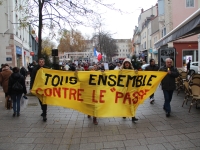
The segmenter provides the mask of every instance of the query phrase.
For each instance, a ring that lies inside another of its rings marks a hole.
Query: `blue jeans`
[[[13,109],[14,113],[18,113],[19,115],[20,111],[20,101],[22,96],[22,92],[21,94],[15,94],[11,95],[11,98],[13,102]]]
[[[171,112],[171,108],[170,103],[172,99],[173,91],[174,90],[163,90],[164,98],[165,99],[164,106],[163,106],[166,112],[170,113]]]

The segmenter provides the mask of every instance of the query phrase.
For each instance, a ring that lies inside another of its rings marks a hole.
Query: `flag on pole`
[[[94,49],[94,56],[97,57],[98,60],[100,61],[102,57],[101,53],[99,53],[96,49],[95,47]]]

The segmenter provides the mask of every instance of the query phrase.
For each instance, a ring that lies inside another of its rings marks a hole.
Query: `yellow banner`
[[[103,72],[99,71],[77,71],[79,72],[61,71],[42,68],[38,72],[36,76],[34,84],[31,92],[35,95],[45,104],[57,106],[61,106],[74,109],[88,115],[99,117],[128,117],[135,116],[135,113],[139,105],[143,103],[145,99],[149,98],[150,95],[154,93],[156,89],[160,82],[166,74],[166,72],[140,71],[137,72],[133,70],[111,70]]]

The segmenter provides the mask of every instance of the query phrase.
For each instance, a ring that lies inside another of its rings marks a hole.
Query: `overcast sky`
[[[123,11],[129,12],[130,13],[121,14],[115,11],[107,10],[105,10],[106,13],[102,15],[103,23],[102,30],[103,30],[112,34],[112,37],[116,39],[128,39],[132,38],[134,29],[138,24],[138,18],[141,12],[142,7],[144,10],[144,11],[150,8],[156,4],[157,2],[157,0],[112,0],[108,0],[109,3],[115,3],[115,7],[120,9]],[[91,28],[79,27],[78,30],[80,30],[84,36],[86,34],[91,36],[95,29]]]

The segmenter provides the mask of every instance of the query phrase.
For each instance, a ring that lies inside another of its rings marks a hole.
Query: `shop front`
[[[174,42],[173,44],[176,50],[176,63],[178,68],[180,68],[185,67],[188,61],[191,60],[191,62],[197,62],[198,60],[198,43],[196,42],[190,42],[184,43]]]
[[[29,63],[31,62],[30,57],[30,52],[26,50],[24,50],[24,67],[27,68]]]
[[[16,55],[17,67],[21,68],[19,67],[22,66],[22,48],[18,46],[16,46]]]

